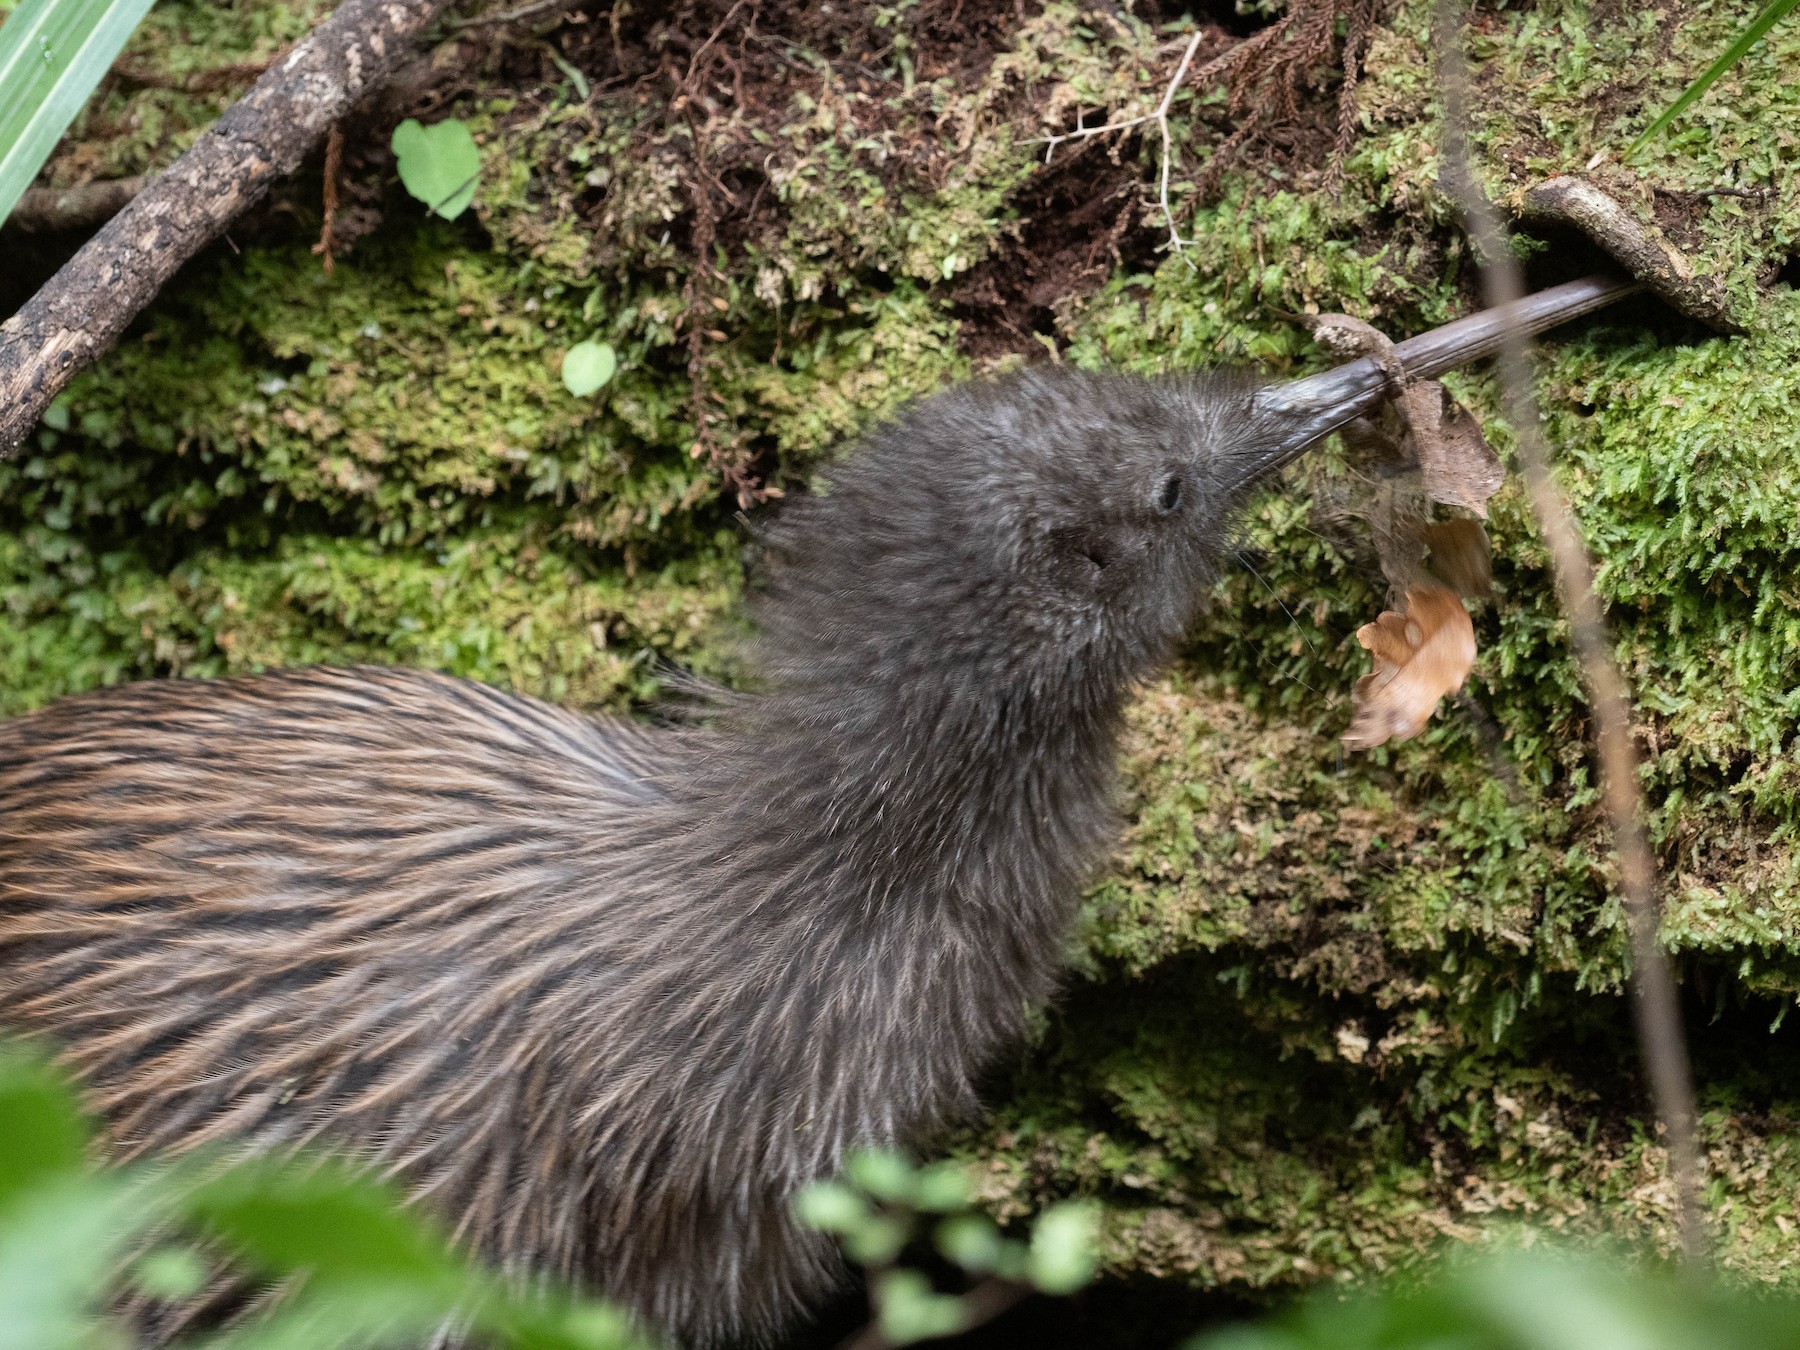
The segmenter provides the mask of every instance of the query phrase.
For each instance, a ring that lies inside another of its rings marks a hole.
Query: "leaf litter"
[[[1474,663],[1476,648],[1471,619],[1458,594],[1449,587],[1430,583],[1407,589],[1404,612],[1386,611],[1357,631],[1357,640],[1373,657],[1373,670],[1360,678],[1352,690],[1353,719],[1342,740],[1351,749],[1371,749],[1390,740],[1405,740],[1419,735],[1445,695],[1460,690]]]
[[[1387,373],[1392,401],[1379,419],[1360,419],[1344,430],[1346,443],[1373,471],[1373,488],[1364,509],[1384,575],[1401,602],[1358,630],[1357,640],[1371,655],[1374,667],[1352,687],[1352,723],[1342,739],[1348,748],[1362,750],[1420,735],[1444,697],[1460,691],[1473,667],[1477,648],[1465,599],[1478,600],[1491,594],[1491,548],[1484,525],[1488,501],[1504,480],[1504,468],[1473,416],[1437,381],[1410,376],[1395,357],[1391,341],[1371,325],[1345,314],[1322,314],[1305,320],[1317,342],[1345,358],[1373,356]],[[1437,506],[1472,513],[1433,519]]]

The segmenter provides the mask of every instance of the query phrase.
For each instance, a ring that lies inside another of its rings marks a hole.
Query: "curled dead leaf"
[[[1488,500],[1504,481],[1504,467],[1485,439],[1479,422],[1436,381],[1419,380],[1406,385],[1394,402],[1406,424],[1410,443],[1419,464],[1426,492],[1434,501],[1468,509],[1485,519]]]
[[[1358,680],[1352,691],[1353,720],[1343,739],[1350,749],[1368,750],[1391,740],[1406,740],[1420,734],[1444,695],[1460,690],[1472,668],[1476,652],[1472,621],[1455,591],[1440,585],[1419,585],[1405,591],[1405,612],[1386,611],[1357,631],[1358,642],[1373,656],[1373,671]]]

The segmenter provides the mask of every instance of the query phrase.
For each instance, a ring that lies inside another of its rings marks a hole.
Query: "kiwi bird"
[[[1195,615],[1238,505],[1271,470],[1383,397],[1383,371],[1367,359],[1305,380],[1266,388],[1231,375],[1142,378],[1052,369],[947,389],[879,428],[838,467],[825,494],[792,501],[766,532],[767,582],[754,602],[758,684],[669,729],[581,715],[467,680],[401,668],[303,669],[218,681],[151,681],[91,692],[0,724],[0,1021],[57,1042],[124,1159],[224,1142],[258,1151],[329,1145],[397,1177],[471,1249],[508,1270],[561,1276],[614,1298],[654,1331],[690,1347],[775,1337],[842,1278],[833,1243],[790,1217],[791,1196],[859,1146],[923,1147],[939,1125],[974,1108],[973,1078],[1053,993],[1080,886],[1112,841],[1115,743],[1129,686],[1171,659]],[[1493,349],[1492,315],[1403,342],[1396,355],[1427,375]],[[1541,328],[1619,295],[1623,284],[1593,279],[1535,297],[1524,321]]]

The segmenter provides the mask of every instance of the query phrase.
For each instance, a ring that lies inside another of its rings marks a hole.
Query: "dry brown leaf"
[[[1428,524],[1431,502],[1465,508],[1486,520],[1488,500],[1503,483],[1504,469],[1475,420],[1438,381],[1409,377],[1396,360],[1391,340],[1367,322],[1334,312],[1303,319],[1316,341],[1340,357],[1372,356],[1387,372],[1393,413],[1405,431],[1397,437],[1367,418],[1345,428],[1345,441],[1356,455],[1383,464],[1365,511],[1382,569],[1394,589],[1404,591],[1404,611],[1386,611],[1358,631],[1358,640],[1373,656],[1373,671],[1358,680],[1352,691],[1353,720],[1343,739],[1351,749],[1366,749],[1419,735],[1445,695],[1462,689],[1476,655],[1472,622],[1457,592],[1474,598],[1491,594],[1490,545],[1480,522],[1460,519]],[[1424,566],[1427,548],[1436,574],[1451,587],[1430,580]]]
[[[1348,748],[1367,750],[1391,740],[1408,740],[1421,732],[1443,697],[1460,689],[1471,671],[1476,652],[1472,622],[1457,593],[1441,585],[1420,585],[1406,590],[1406,612],[1386,611],[1357,631],[1358,642],[1373,655],[1373,671],[1358,680],[1352,692],[1353,720],[1343,739]]]
[[[1504,467],[1487,442],[1478,422],[1437,381],[1419,380],[1405,385],[1394,402],[1407,427],[1412,448],[1421,468],[1425,489],[1433,501],[1466,508],[1486,519],[1488,501],[1504,480]]]
[[[1504,478],[1504,467],[1487,443],[1478,422],[1436,381],[1409,377],[1393,355],[1393,341],[1369,323],[1339,312],[1305,317],[1303,321],[1316,341],[1339,357],[1373,356],[1387,373],[1393,393],[1393,405],[1406,428],[1407,452],[1420,466],[1426,493],[1433,501],[1466,508],[1486,519],[1488,499],[1497,491]]]
[[[1485,529],[1478,521],[1456,518],[1426,525],[1422,532],[1422,541],[1429,550],[1432,571],[1466,598],[1483,598],[1491,595],[1491,546]]]

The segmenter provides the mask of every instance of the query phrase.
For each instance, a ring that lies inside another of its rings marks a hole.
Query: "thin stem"
[[[1159,185],[1159,203],[1170,234],[1170,247],[1178,253],[1183,246],[1168,198],[1173,154],[1168,114],[1173,98],[1185,75],[1198,46],[1201,34],[1197,31],[1185,51],[1175,74],[1166,89],[1155,116],[1160,133],[1162,146]]]
[[[1178,253],[1186,242],[1180,238],[1169,198],[1173,151],[1168,115],[1174,98],[1186,75],[1204,35],[1203,31],[1196,31],[1188,42],[1175,72],[1165,89],[1157,109],[1153,113],[1110,122],[1091,128],[1078,126],[1075,131],[1040,138],[1038,143],[1046,144],[1045,163],[1049,163],[1057,146],[1063,143],[1128,129],[1152,122],[1158,126],[1161,140],[1161,159],[1159,173],[1159,204],[1170,234],[1170,247]],[[1213,69],[1219,62],[1213,62],[1207,69]]]
[[[1529,337],[1523,326],[1508,320],[1497,364],[1509,417],[1515,429],[1519,459],[1529,494],[1549,549],[1560,600],[1569,620],[1573,647],[1589,694],[1594,738],[1604,788],[1603,800],[1612,830],[1633,957],[1632,982],[1637,1031],[1654,1108],[1665,1135],[1677,1198],[1677,1225],[1683,1259],[1696,1268],[1707,1263],[1709,1244],[1703,1209],[1695,1100],[1674,978],[1661,942],[1657,867],[1643,828],[1637,752],[1632,738],[1630,697],[1593,584],[1593,568],[1571,510],[1554,483],[1529,367]],[[1461,44],[1461,5],[1455,0],[1439,0],[1437,24],[1445,102],[1445,181],[1463,208],[1472,235],[1485,258],[1483,278],[1486,303],[1511,321],[1523,295],[1522,279],[1503,224],[1469,172],[1466,142],[1466,73]]]

